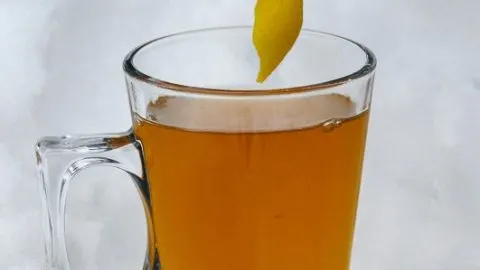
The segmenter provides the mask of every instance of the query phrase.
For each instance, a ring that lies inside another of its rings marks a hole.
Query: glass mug
[[[47,266],[51,269],[70,269],[64,237],[65,204],[68,186],[78,172],[96,166],[112,166],[126,172],[133,179],[143,200],[148,228],[148,246],[143,269],[194,270],[284,270],[291,269],[314,270],[347,270],[349,265],[376,62],[375,56],[369,49],[351,40],[327,33],[303,29],[293,50],[265,84],[257,84],[258,59],[251,41],[251,27],[224,27],[184,32],[156,39],[137,47],[125,58],[124,67],[133,123],[132,128],[126,133],[82,136],[47,137],[40,139],[36,146],[46,226],[46,248]]]

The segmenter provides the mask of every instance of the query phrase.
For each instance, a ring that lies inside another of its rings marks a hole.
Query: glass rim
[[[330,33],[316,30],[303,28],[301,32],[315,35],[316,36],[327,36],[342,40],[354,45],[365,53],[366,59],[362,67],[351,73],[337,78],[317,83],[281,88],[253,89],[236,89],[214,88],[186,85],[175,83],[150,76],[143,72],[135,66],[134,62],[135,56],[145,48],[154,43],[167,40],[171,38],[209,32],[229,30],[251,29],[253,27],[247,25],[243,26],[231,26],[204,28],[179,32],[159,37],[146,42],[138,46],[129,52],[124,59],[123,66],[124,71],[131,77],[148,84],[168,90],[194,94],[227,95],[252,96],[257,95],[273,95],[299,93],[331,88],[339,86],[367,76],[374,72],[377,64],[377,60],[375,54],[367,47],[355,41],[345,37]]]

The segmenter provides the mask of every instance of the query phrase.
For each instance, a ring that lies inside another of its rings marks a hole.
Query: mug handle
[[[45,137],[40,139],[35,146],[37,161],[37,167],[40,184],[40,190],[42,201],[45,235],[46,269],[53,270],[70,270],[65,238],[65,220],[66,200],[68,188],[71,181],[79,172],[89,168],[101,166],[108,166],[116,168],[128,174],[134,182],[141,196],[145,211],[148,230],[148,242],[145,261],[143,268],[145,270],[159,269],[158,260],[154,246],[153,226],[151,217],[149,188],[144,167],[143,153],[141,143],[135,139],[132,130],[123,133],[113,134],[69,136],[57,137]]]

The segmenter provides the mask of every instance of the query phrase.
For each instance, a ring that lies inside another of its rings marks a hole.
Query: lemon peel
[[[260,69],[258,73],[257,82],[262,83],[267,79],[280,64],[292,48],[300,33],[303,22],[303,0],[257,0],[255,11],[255,19],[253,31],[253,42],[260,60]]]

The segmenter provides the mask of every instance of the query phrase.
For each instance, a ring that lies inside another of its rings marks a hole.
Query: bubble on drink
[[[313,96],[309,94],[299,94],[297,98],[290,95],[262,96],[248,96],[222,97],[222,99],[216,99],[211,96],[190,98],[180,96],[172,97],[165,96],[151,102],[146,109],[147,120],[167,126],[189,130],[223,132],[265,132],[282,131],[302,129],[317,126],[322,126],[326,132],[341,126],[342,122],[359,114],[356,105],[349,97],[338,94],[328,94]]]

